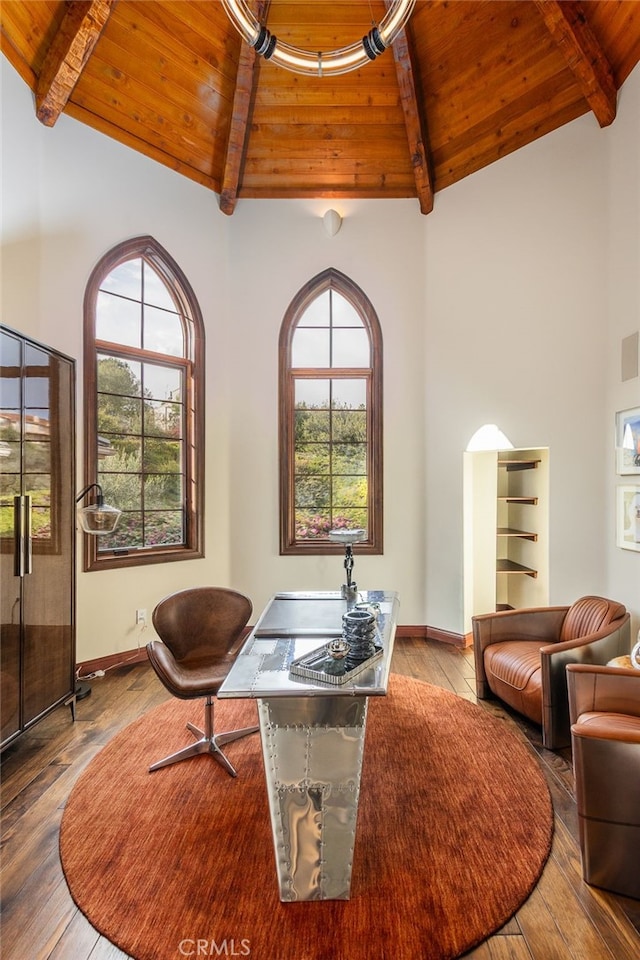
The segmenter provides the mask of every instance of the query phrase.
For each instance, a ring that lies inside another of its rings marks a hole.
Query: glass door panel
[[[0,699],[1,729],[0,738],[3,743],[21,729],[20,708],[21,594],[21,578],[15,575],[16,519],[15,498],[21,494],[20,466],[21,454],[21,390],[22,342],[17,338],[1,330],[0,335],[0,578]]]
[[[72,578],[74,523],[74,492],[72,477],[74,426],[72,400],[72,372],[70,363],[55,355],[28,345],[26,350],[25,433],[23,464],[23,484],[31,499],[32,557],[32,573],[24,578],[23,612],[24,618],[23,658],[24,678],[24,723],[34,720],[54,702],[61,700],[73,689]]]

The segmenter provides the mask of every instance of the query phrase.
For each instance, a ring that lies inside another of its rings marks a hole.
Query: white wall
[[[428,601],[427,622],[457,627],[462,595],[461,527],[462,453],[475,430],[485,423],[497,423],[516,447],[550,447],[550,602],[559,604],[604,588],[605,559],[602,547],[605,530],[603,471],[593,467],[605,457],[604,406],[606,327],[606,194],[604,179],[605,135],[591,116],[584,117],[436,195],[436,205],[426,224],[426,432],[428,508],[426,589]]]
[[[226,218],[220,213],[214,194],[63,115],[52,130],[36,121],[31,92],[3,58],[2,63],[2,322],[59,349],[77,360],[78,398],[77,490],[83,486],[82,395],[82,314],[85,285],[97,261],[112,245],[132,236],[150,234],[169,251],[184,270],[197,295],[207,326],[207,407],[212,411],[224,408],[228,394],[228,362],[218,340],[225,332],[228,302]],[[151,566],[142,569],[84,574],[78,565],[77,606],[77,653],[79,661],[131,649],[150,635],[135,626],[135,609],[146,608],[149,614],[160,597],[184,586],[209,582],[230,583],[229,513],[227,506],[231,483],[226,418],[213,415],[207,416],[207,499],[205,539],[208,547],[205,560]],[[101,597],[107,589],[115,599],[105,604]]]
[[[399,589],[402,594],[402,618],[405,623],[424,623],[424,458],[421,438],[424,431],[422,371],[424,227],[415,201],[339,203],[253,201],[239,204],[230,222],[231,331],[236,343],[232,353],[241,360],[244,375],[236,380],[231,416],[233,492],[231,503],[232,526],[240,531],[232,568],[235,580],[248,582],[259,606],[277,589],[338,589],[345,578],[341,557],[279,557],[277,394],[279,328],[288,304],[302,286],[321,271],[332,266],[349,276],[364,290],[374,306],[382,327],[384,356],[384,557],[356,557],[354,576],[360,587]],[[320,216],[331,204],[345,216],[341,230],[332,240],[325,235]]]
[[[639,612],[637,581],[640,556],[610,548],[611,505],[611,411],[637,402],[624,398],[612,372],[617,341],[638,316],[638,220],[625,207],[624,196],[638,195],[638,164],[628,160],[629,140],[638,139],[639,68],[623,89],[618,120],[604,132],[587,116],[437,195],[433,214],[422,218],[416,201],[240,201],[232,218],[222,216],[212,193],[64,116],[51,131],[35,121],[31,92],[2,59],[3,152],[2,321],[77,357],[81,377],[82,301],[86,281],[97,260],[114,244],[136,234],[152,234],[180,264],[200,300],[207,331],[206,559],[78,576],[78,660],[129,649],[148,638],[135,631],[134,612],[181,586],[207,582],[228,583],[250,594],[258,611],[275,589],[337,588],[344,577],[339,558],[283,558],[278,555],[277,342],[283,312],[298,289],[319,271],[335,266],[361,286],[377,310],[384,337],[385,493],[385,556],[356,558],[355,576],[361,586],[397,588],[401,594],[401,622],[462,631],[462,452],[475,429],[486,421],[498,422],[515,445],[551,447],[551,600],[564,603],[585,592],[609,593]],[[319,217],[332,204],[346,217],[340,234],[329,240]],[[114,588],[118,603],[102,610],[98,596],[106,584]],[[612,183],[624,167],[624,184]],[[82,448],[78,443],[79,485]]]
[[[640,329],[640,66],[636,66],[634,73],[619,94],[618,119],[609,130],[606,158],[607,167],[606,188],[608,250],[606,259],[607,299],[606,308],[608,349],[606,370],[605,419],[605,456],[602,466],[605,489],[605,537],[603,550],[606,566],[606,590],[610,596],[624,598],[633,611],[631,636],[634,640],[640,628],[640,554],[616,547],[615,489],[619,484],[640,483],[640,476],[616,476],[614,449],[615,412],[640,405],[640,378],[621,381],[621,340]]]

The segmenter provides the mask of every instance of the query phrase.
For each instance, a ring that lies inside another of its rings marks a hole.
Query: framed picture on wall
[[[622,548],[640,552],[640,484],[630,484],[617,486],[617,507],[616,511],[617,533],[617,546]]]
[[[617,473],[621,475],[640,474],[640,407],[635,407],[616,413],[616,445]]]

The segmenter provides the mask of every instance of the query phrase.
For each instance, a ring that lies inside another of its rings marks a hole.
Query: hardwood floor
[[[168,696],[147,664],[135,664],[110,670],[104,678],[92,681],[93,693],[78,704],[76,723],[71,723],[68,710],[58,709],[5,751],[2,760],[2,915],[1,944],[3,960],[124,960],[125,955],[94,930],[74,905],[64,879],[58,853],[58,829],[65,801],[77,777],[102,746],[120,729]],[[500,718],[537,756],[550,786],[555,812],[555,832],[551,856],[533,893],[507,925],[466,956],[472,960],[637,960],[640,955],[640,903],[588,887],[581,878],[576,816],[569,751],[551,752],[542,747],[538,729],[491,701],[480,706]],[[394,671],[433,683],[475,703],[472,650],[416,639],[397,639],[393,662]],[[277,957],[262,957],[255,960],[282,960]],[[372,946],[371,960],[379,960]],[[396,960],[421,960],[400,956]]]

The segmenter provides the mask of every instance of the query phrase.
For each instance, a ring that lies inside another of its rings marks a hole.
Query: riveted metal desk
[[[354,606],[337,592],[281,593],[274,596],[262,613],[217,695],[221,698],[256,698],[281,901],[349,899],[367,715],[368,697],[386,695],[399,606],[396,592],[361,591],[357,600],[379,605],[377,632],[383,647],[383,655],[341,686],[290,675],[291,662],[342,634],[342,615]]]

